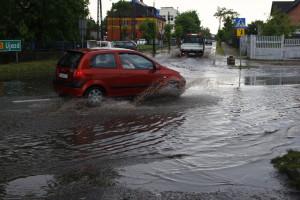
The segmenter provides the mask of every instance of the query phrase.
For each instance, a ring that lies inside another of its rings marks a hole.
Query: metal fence
[[[287,39],[286,40],[284,36],[260,36],[252,35],[250,36],[246,36],[242,38],[241,37],[241,41],[242,53],[247,56],[251,59],[276,60],[277,60],[300,59],[300,39]]]
[[[83,48],[87,47],[85,43],[83,47],[81,41],[55,41],[47,43],[40,44],[42,43],[32,42],[23,42],[22,45],[22,51],[18,53],[18,58],[20,62],[25,61],[43,60],[50,59],[58,59],[62,54],[63,56],[63,52],[69,49]],[[0,64],[8,63],[17,61],[16,60],[16,53],[14,52],[0,52]]]

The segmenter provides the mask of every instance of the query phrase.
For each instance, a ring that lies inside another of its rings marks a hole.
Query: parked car
[[[134,50],[137,50],[137,44],[133,41],[114,41],[113,44],[114,47],[118,48],[122,48]]]
[[[135,96],[142,93],[148,88],[159,83],[165,85],[171,86],[177,91],[176,93],[177,97],[183,93],[185,86],[185,80],[178,72],[163,66],[150,58],[141,53],[131,50],[112,48],[110,49],[84,49],[67,51],[63,57],[59,61],[56,68],[56,73],[54,81],[54,87],[56,92],[60,95],[70,95],[78,97],[86,97],[91,105],[96,105],[100,103],[105,96],[109,97],[126,96]]]
[[[87,43],[87,48],[111,48],[113,47],[113,43],[109,41],[100,41],[92,40],[88,40]]]
[[[147,43],[146,39],[141,39],[137,40],[137,45],[145,45]]]
[[[212,45],[213,41],[210,39],[205,39],[205,45],[210,46]]]

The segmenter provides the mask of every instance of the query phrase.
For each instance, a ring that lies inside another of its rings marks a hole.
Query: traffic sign
[[[245,35],[245,29],[241,28],[240,28],[236,30],[238,31],[236,33],[237,37],[241,37]]]
[[[21,51],[21,40],[0,40],[0,52],[17,52]]]
[[[245,28],[246,26],[246,19],[244,18],[235,18],[234,20],[234,24],[235,28]]]

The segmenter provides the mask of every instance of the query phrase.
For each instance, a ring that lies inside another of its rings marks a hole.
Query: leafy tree
[[[182,38],[184,33],[183,28],[182,26],[178,25],[176,26],[175,27],[175,36],[177,41],[177,45],[181,44],[180,43],[181,38]]]
[[[151,20],[146,20],[141,24],[140,25],[140,29],[142,33],[144,39],[145,38],[149,43],[149,41],[153,41],[156,37],[156,33],[157,33],[156,29],[156,25],[155,21]]]
[[[219,30],[217,36],[218,40],[225,41],[228,43],[232,43],[233,39],[235,38],[234,35],[234,21],[233,23],[234,18],[238,17],[239,14],[231,9],[223,8],[218,7],[217,12],[213,15],[216,16],[219,20],[220,24],[219,26]],[[220,30],[221,24],[222,21],[223,23],[223,28],[221,29]]]
[[[153,20],[146,20],[140,25],[140,29],[143,35],[143,36],[148,42],[151,41],[153,46],[152,53],[154,57],[156,53],[156,40],[157,29],[156,22]]]
[[[18,38],[27,41],[32,41],[41,44],[45,44],[57,40],[75,40],[79,39],[79,32],[78,23],[79,19],[85,19],[88,14],[88,8],[89,0],[58,0],[49,2],[45,0],[10,0],[6,3],[2,3],[0,7],[0,11],[2,15],[0,19],[0,37],[7,39],[16,39]],[[5,15],[2,13],[8,13]]]
[[[112,7],[110,11],[108,11],[108,15],[119,16],[124,17],[131,16],[133,11],[133,7],[131,2],[123,0],[121,0],[117,2],[112,4]]]
[[[219,29],[217,30],[221,30],[221,25],[222,21],[225,22],[225,19],[228,17],[238,16],[238,13],[235,11],[231,9],[228,9],[224,7],[220,8],[222,7],[218,7],[217,10],[217,12],[213,15],[219,19]]]
[[[171,41],[171,35],[173,34],[171,34],[173,27],[173,25],[167,24],[166,26],[165,24],[164,31],[165,35],[165,39],[167,42],[169,51],[170,51]]]
[[[279,36],[280,35],[284,35],[289,36],[295,29],[295,27],[291,25],[291,22],[289,16],[286,14],[277,10],[273,14],[267,21],[264,25],[263,28],[263,34],[266,35],[275,35]]]
[[[201,31],[200,31],[203,37],[207,38],[211,38],[211,36],[210,29],[208,28],[201,27]]]
[[[189,33],[196,33],[200,32],[200,28],[201,22],[196,11],[186,11],[188,12],[184,12],[177,16],[175,20],[175,30],[176,30],[178,26],[182,27],[182,33],[181,37]]]
[[[248,25],[248,29],[246,31],[248,35],[261,35],[264,24],[264,22],[260,20],[257,20],[249,24]]]

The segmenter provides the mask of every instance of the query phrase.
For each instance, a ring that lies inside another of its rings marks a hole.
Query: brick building
[[[285,13],[289,16],[291,21],[292,25],[300,25],[300,0],[296,0],[294,1],[273,1],[272,4],[271,15],[277,10]]]
[[[125,13],[123,12],[118,12],[118,10],[112,10],[107,17],[107,38],[109,41],[124,40],[137,40],[142,38],[142,33],[139,28],[142,23],[146,20],[152,20],[156,23],[157,29],[157,38],[159,38],[163,33],[164,28],[165,24],[165,19],[159,15],[159,10],[153,7],[148,6],[141,1],[135,0],[130,1],[132,2],[127,2],[132,5],[133,10]]]

